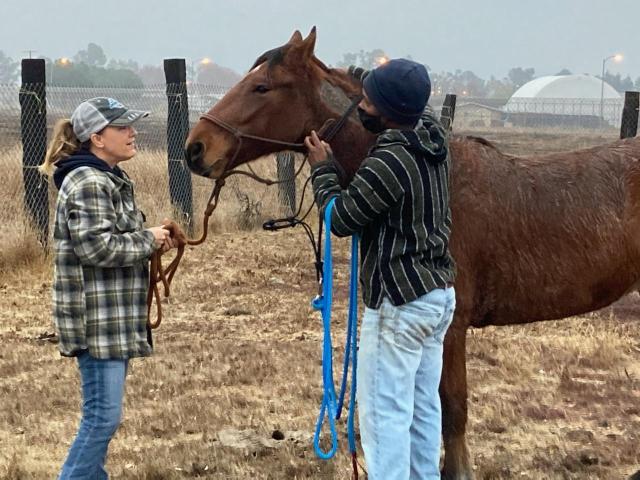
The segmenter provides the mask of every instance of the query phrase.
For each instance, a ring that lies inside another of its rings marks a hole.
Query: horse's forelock
[[[250,70],[254,69],[260,65],[266,62],[268,63],[268,68],[279,64],[283,62],[288,47],[286,45],[284,46],[278,47],[270,50],[260,55],[253,65]]]

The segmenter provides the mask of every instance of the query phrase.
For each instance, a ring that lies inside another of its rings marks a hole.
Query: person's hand
[[[171,239],[170,231],[166,229],[162,226],[158,226],[156,227],[152,227],[148,229],[154,236],[156,249],[163,248],[163,252],[167,250],[164,249],[165,244],[170,245]]]
[[[163,228],[164,228],[170,232],[170,238],[165,244],[163,248],[163,252],[170,250],[170,249],[183,247],[188,244],[188,239],[185,234],[177,223],[167,218],[165,218],[162,223]]]
[[[175,240],[169,235],[165,240],[165,241],[161,247],[162,254],[163,253],[165,253],[171,249],[176,247]]]
[[[308,150],[308,155],[307,160],[312,167],[318,163],[328,160],[327,159],[332,153],[330,145],[320,139],[315,131],[311,131],[311,134],[305,138],[304,143]]]

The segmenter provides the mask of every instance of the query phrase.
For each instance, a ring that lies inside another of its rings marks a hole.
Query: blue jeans
[[[128,365],[128,360],[112,360],[96,359],[85,351],[77,357],[81,377],[83,402],[82,407],[82,417],[76,437],[71,447],[59,477],[60,480],[75,479],[109,479],[104,467],[109,443],[120,424],[124,392],[125,381]]]
[[[393,306],[386,297],[378,310],[365,308],[361,329],[358,363],[358,401],[361,441],[370,480],[440,479],[439,466],[441,438],[441,406],[438,392],[443,362],[443,339],[452,320],[455,307],[455,293],[453,288],[435,290],[405,305]]]

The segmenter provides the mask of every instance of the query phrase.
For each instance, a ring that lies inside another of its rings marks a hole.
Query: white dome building
[[[536,118],[538,124],[543,123],[559,124],[569,122],[586,126],[594,126],[600,123],[601,116],[607,123],[616,126],[620,124],[623,102],[622,97],[612,86],[605,82],[601,105],[601,95],[602,83],[600,79],[589,75],[565,75],[563,76],[546,76],[535,79],[520,87],[512,96],[504,107],[504,111],[520,123],[528,117],[532,119]]]

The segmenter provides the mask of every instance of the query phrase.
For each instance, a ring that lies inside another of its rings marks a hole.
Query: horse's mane
[[[320,60],[314,55],[312,58],[313,63],[324,71],[328,73],[331,72],[332,69],[328,67]]]
[[[485,138],[471,135],[465,135],[457,136],[458,135],[454,136],[458,139],[463,140],[469,140],[475,142],[493,149],[497,151],[499,151],[498,147],[493,143]]]

